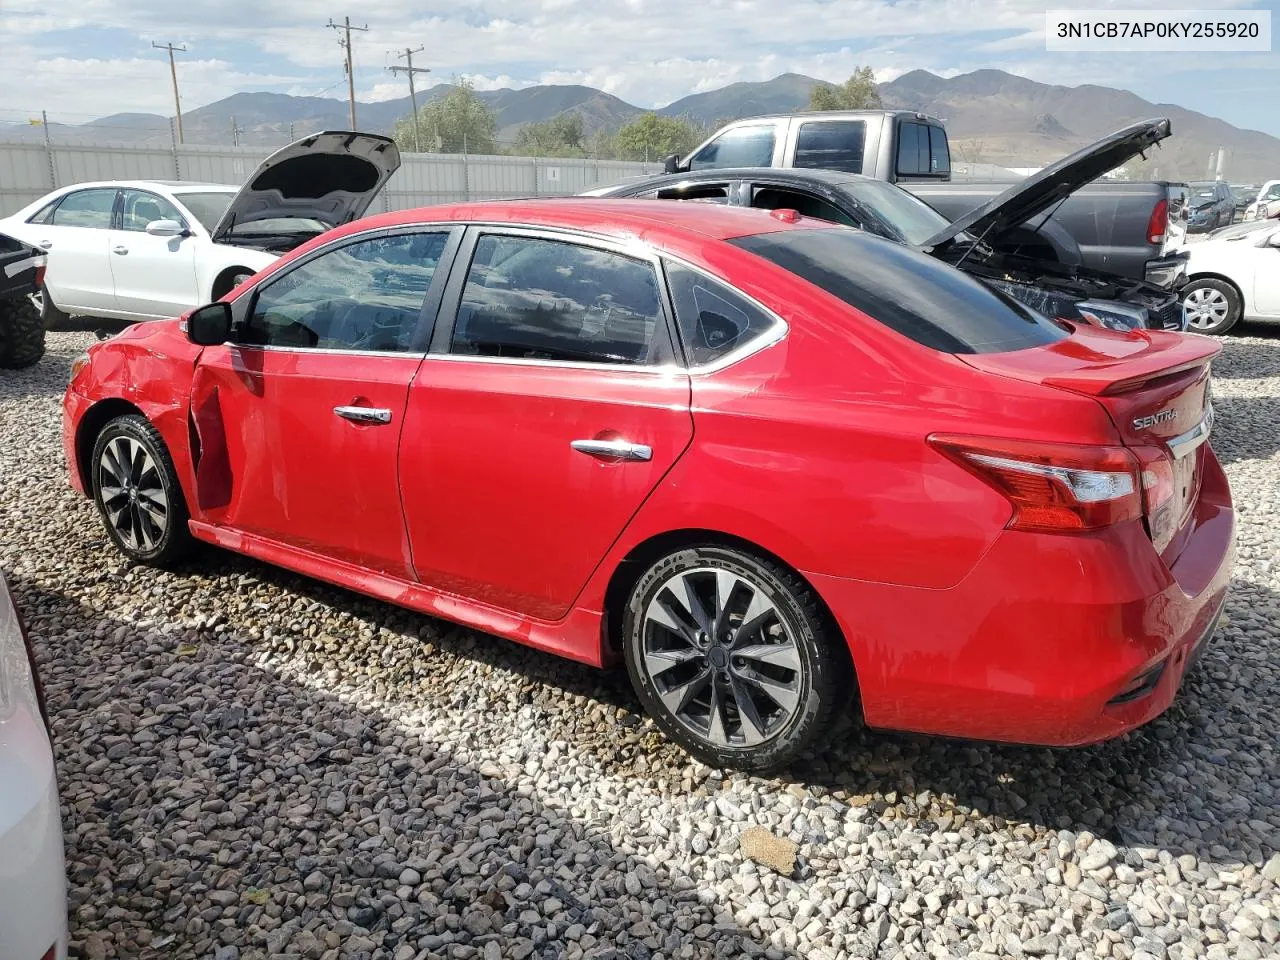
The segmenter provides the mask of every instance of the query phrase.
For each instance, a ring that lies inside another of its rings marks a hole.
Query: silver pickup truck
[[[941,121],[918,112],[895,110],[857,110],[807,113],[758,117],[727,124],[683,159],[676,155],[665,158],[665,173],[689,172],[713,168],[767,167],[827,169],[860,174],[896,183],[946,181],[952,174],[947,134]]]

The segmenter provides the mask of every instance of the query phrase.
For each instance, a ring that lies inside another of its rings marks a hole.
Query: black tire
[[[1211,335],[1223,335],[1239,321],[1242,311],[1242,301],[1239,291],[1230,283],[1215,278],[1203,277],[1193,279],[1182,288],[1180,295],[1182,306],[1187,315],[1187,331]]]
[[[24,369],[37,363],[45,354],[45,330],[39,312],[27,295],[0,297],[0,369]]]
[[[644,706],[661,730],[697,759],[709,765],[761,772],[786,767],[808,748],[846,699],[850,664],[842,640],[812,590],[797,575],[775,563],[739,549],[708,545],[684,548],[660,558],[645,571],[631,591],[622,622],[622,644],[630,678]],[[678,632],[665,624],[678,600],[671,587],[695,593],[707,630],[701,631],[689,600],[673,615],[680,620]],[[756,629],[743,636],[736,635],[756,603],[771,606],[770,612],[752,614]],[[712,704],[720,702],[718,730],[712,719]],[[723,574],[725,587],[717,586]]]
[[[55,305],[46,286],[42,286],[39,294],[40,304],[40,312],[45,329],[49,331],[64,329],[70,321],[70,316]]]
[[[172,460],[161,436],[145,417],[131,413],[110,421],[96,437],[90,463],[90,474],[94,500],[109,536],[118,549],[133,561],[158,566],[169,565],[188,553],[193,543],[187,524],[189,515]]]

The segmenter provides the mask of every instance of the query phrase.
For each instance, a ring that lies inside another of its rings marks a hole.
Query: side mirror
[[[675,173],[680,171],[680,156],[677,154],[670,154],[664,160],[664,173]]]
[[[198,308],[189,314],[186,321],[187,338],[193,343],[204,346],[214,346],[224,344],[230,337],[232,321],[231,306],[223,302],[214,302]]]
[[[162,219],[149,222],[144,230],[150,235],[160,237],[170,237],[185,236],[189,233],[184,226],[176,220]]]

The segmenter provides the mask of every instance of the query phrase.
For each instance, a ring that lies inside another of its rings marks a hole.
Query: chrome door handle
[[[383,408],[374,408],[358,406],[339,406],[334,408],[334,413],[338,416],[355,423],[380,425],[390,423],[392,419],[392,410]]]
[[[634,461],[648,461],[652,459],[652,450],[650,446],[622,440],[579,439],[571,441],[571,447],[576,451],[597,457]]]
[[[38,245],[41,249],[48,250],[53,246],[53,242],[50,240],[43,240],[38,243]]]
[[[125,255],[129,253],[128,248],[122,245],[118,245],[113,248],[113,252],[120,255]]]

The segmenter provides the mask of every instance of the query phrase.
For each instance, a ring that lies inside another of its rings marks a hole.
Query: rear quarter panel
[[[1031,439],[1115,442],[1114,426],[1096,401],[977,372],[953,357],[924,348],[769,263],[720,245],[718,271],[788,321],[788,334],[779,342],[724,369],[692,375],[693,444],[647,501],[618,544],[615,560],[649,537],[676,530],[713,530],[748,540],[802,571],[877,582],[943,588],[959,582],[998,537],[1012,512],[1008,500],[926,445],[934,431],[1016,436]],[[730,264],[731,252],[748,259]]]

